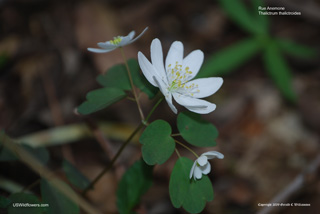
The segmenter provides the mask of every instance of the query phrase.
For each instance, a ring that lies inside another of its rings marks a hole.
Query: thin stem
[[[182,136],[181,135],[180,133],[175,133],[177,134],[171,134],[172,137],[178,136]]]
[[[136,92],[134,86],[132,77],[129,66],[128,65],[127,60],[122,47],[120,47],[120,49],[122,56],[124,60],[125,65],[128,73],[128,75],[130,82],[134,97],[136,101],[137,105],[140,115],[142,121],[146,120],[144,119],[144,115],[141,108]]]
[[[115,156],[114,157],[104,170],[98,175],[82,193],[83,196],[85,196],[85,195],[89,189],[92,189],[93,187],[102,176],[110,169],[113,165],[124,149],[127,145],[138,132],[143,126],[143,125],[141,122],[134,131],[129,137],[122,145]]]
[[[94,186],[105,173],[110,170],[120,155],[124,149],[138,132],[140,131],[147,122],[152,114],[163,99],[163,96],[154,106],[150,112],[149,113],[146,119],[142,121],[132,133],[127,140],[123,143],[118,151],[114,157],[104,170],[93,180],[87,188],[83,190],[82,195],[83,196],[85,196],[89,189],[92,189]]]
[[[200,157],[191,149],[191,148],[180,142],[176,140],[175,141],[176,143],[182,146],[188,150],[192,153],[198,158]]]
[[[132,101],[136,102],[135,98],[130,97],[126,97],[127,99]]]
[[[21,193],[26,192],[24,191],[30,190],[34,187],[40,183],[41,179],[38,179],[29,185],[25,187],[21,190]]]
[[[181,157],[179,152],[175,147],[175,151],[180,159],[180,157]]]
[[[145,120],[144,119],[143,123],[146,124],[155,110],[157,108],[164,98],[165,97],[161,97],[158,101],[154,106],[147,116]]]

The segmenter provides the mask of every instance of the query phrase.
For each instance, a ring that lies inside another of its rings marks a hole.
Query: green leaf
[[[177,126],[179,131],[181,135],[186,141],[195,146],[204,147],[209,147],[216,146],[216,141],[215,141],[218,136],[218,131],[214,125],[202,119],[200,115],[187,111],[186,112],[182,112],[178,115],[177,120]]]
[[[256,34],[260,34],[263,33],[262,29],[256,22],[253,16],[249,12],[241,0],[219,0],[220,4],[233,21],[236,23],[242,28],[250,33]]]
[[[43,203],[46,203],[50,205],[46,209],[48,214],[58,214],[56,213],[63,214],[78,214],[80,211],[79,206],[72,201],[62,193],[54,187],[47,181],[44,179],[41,180],[41,189],[42,199]],[[73,191],[70,187],[70,191]]]
[[[86,97],[88,99],[78,107],[78,112],[81,114],[85,115],[90,114],[103,109],[120,100],[126,97],[126,95],[123,90],[115,88],[101,88],[103,89],[99,89],[89,92]]]
[[[214,198],[212,185],[209,178],[204,174],[200,180],[189,179],[189,174],[193,164],[193,161],[185,157],[180,157],[177,161],[174,167],[170,178],[169,187],[170,198],[174,207],[177,208],[183,207],[187,211],[191,213],[200,213],[204,208],[207,201],[211,201]]]
[[[267,34],[269,29],[269,20],[268,16],[264,15],[259,15],[259,9],[258,11],[259,6],[264,7],[265,5],[263,1],[261,0],[252,0],[253,8],[253,10],[254,16],[257,22],[261,28],[261,32],[262,30],[264,34]]]
[[[105,87],[112,88],[116,88],[124,90],[131,90],[131,87],[126,68],[124,64],[119,64],[110,68],[106,73],[102,74],[97,77],[97,80],[99,84]],[[133,69],[129,64],[130,70],[134,70]]]
[[[285,39],[277,39],[276,42],[280,49],[289,55],[306,59],[315,57],[317,53],[316,50],[310,47],[304,45],[298,44],[292,41]]]
[[[11,200],[5,197],[0,195],[0,208],[6,208],[13,202]]]
[[[215,54],[208,59],[202,68],[197,76],[199,78],[204,77],[225,75],[242,64],[256,54],[261,48],[261,44],[260,40],[254,38],[250,38],[237,43]]]
[[[82,190],[86,188],[90,183],[90,181],[76,168],[68,161],[66,160],[64,160],[62,166],[63,164],[63,169],[66,174],[67,177],[70,183]]]
[[[161,164],[168,160],[174,151],[175,145],[174,139],[170,136],[172,132],[170,125],[166,121],[160,120],[156,120],[147,127],[141,135],[140,140],[141,144],[143,144],[142,149],[142,155],[145,162],[150,165]]]
[[[268,72],[281,92],[288,100],[292,102],[296,102],[297,98],[297,97],[293,89],[292,83],[292,79],[290,70],[277,47],[274,43],[270,43],[270,45],[266,46],[266,48],[264,54],[264,61]]]
[[[112,67],[104,74],[97,76],[97,80],[102,86],[107,87],[118,88],[124,90],[131,90],[131,87],[130,82],[126,68],[124,64],[120,64]],[[140,72],[139,64],[138,64],[137,60],[133,59],[129,59],[128,61],[129,69],[130,69],[134,85],[136,86],[142,91],[147,94],[150,99],[154,97],[158,91],[158,89],[157,88],[152,86]]]
[[[120,214],[130,214],[134,213],[133,209],[139,202],[142,195],[145,194],[152,184],[152,171],[153,167],[149,166],[142,160],[138,160],[129,168],[123,176],[118,186],[117,195],[117,206]]]
[[[22,193],[16,193],[11,195],[10,194],[9,200],[13,201],[12,202],[12,206],[11,204],[8,209],[8,214],[22,214],[20,213],[27,214],[40,214],[44,213],[45,209],[42,207],[40,207],[40,202],[36,196],[32,194]],[[30,207],[22,207],[18,206],[22,204],[19,203],[25,204],[29,204]]]

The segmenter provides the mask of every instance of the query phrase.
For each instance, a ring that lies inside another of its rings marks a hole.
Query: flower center
[[[192,84],[185,84],[192,78],[191,73],[192,75],[192,71],[190,71],[188,66],[183,69],[183,66],[179,64],[177,61],[174,67],[170,64],[168,66],[167,71],[167,75],[169,84],[168,91],[171,92],[177,92],[181,94],[193,96],[195,92],[196,93],[200,92],[198,89],[198,85]]]
[[[115,39],[108,41],[111,43],[109,44],[117,45],[122,41],[122,37],[118,36],[116,37],[113,38]]]

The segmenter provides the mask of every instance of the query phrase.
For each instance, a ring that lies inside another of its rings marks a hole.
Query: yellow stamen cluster
[[[111,43],[109,44],[117,45],[122,41],[122,37],[118,36],[119,37],[114,37],[114,39],[109,41]]]
[[[188,66],[183,69],[182,65],[178,64],[178,62],[177,61],[175,65],[173,68],[171,64],[168,65],[167,73],[168,72],[167,76],[168,76],[169,85],[168,90],[172,92],[175,91],[180,92],[184,94],[190,94],[192,97],[194,94],[199,92],[199,90],[193,90],[199,87],[197,86],[199,85],[192,84],[188,86],[185,84],[191,79],[190,76],[192,72]]]

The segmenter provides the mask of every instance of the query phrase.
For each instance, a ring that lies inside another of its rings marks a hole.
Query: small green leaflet
[[[120,214],[131,214],[135,213],[133,210],[134,208],[139,202],[142,195],[145,194],[152,184],[152,171],[153,167],[149,166],[142,160],[138,160],[129,168],[123,176],[118,186],[117,195],[117,206]]]
[[[67,177],[70,183],[74,185],[76,187],[82,190],[86,188],[90,183],[90,181],[76,168],[68,161],[66,160],[64,160],[62,166],[63,164],[63,169],[66,174]]]
[[[128,73],[124,64],[120,64],[112,67],[104,74],[98,76],[96,80],[100,83],[99,84],[105,87],[118,88],[124,90],[131,90],[131,87],[128,75]],[[129,67],[133,81],[134,85],[136,86],[142,91],[148,95],[149,99],[153,98],[156,94],[158,91],[158,89],[150,84],[140,72],[139,64],[138,63],[136,59],[129,59],[128,62]]]
[[[90,114],[103,109],[107,107],[116,102],[117,102],[126,97],[126,95],[124,91],[120,89],[116,88],[102,88],[89,92],[86,97],[87,100],[78,107],[78,112],[81,114],[85,115]]]
[[[150,165],[161,164],[168,160],[174,151],[175,147],[175,143],[174,139],[170,136],[172,132],[171,127],[166,121],[162,120],[156,120],[147,127],[142,134],[140,138],[141,145],[143,143],[142,150],[142,155],[145,162]]]
[[[214,125],[202,119],[201,120],[201,115],[190,112],[186,111],[187,112],[182,112],[178,115],[177,119],[177,123],[178,129],[181,135],[186,141],[195,146],[204,147],[209,147],[216,146],[216,141],[215,141],[218,136],[218,131]]]
[[[212,185],[210,179],[205,175],[199,180],[189,179],[189,174],[193,164],[193,161],[185,157],[180,157],[177,161],[174,167],[170,178],[169,187],[170,198],[174,207],[177,208],[183,207],[187,211],[191,213],[200,213],[205,207],[207,201],[211,201],[214,197]]]

